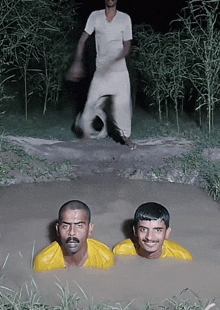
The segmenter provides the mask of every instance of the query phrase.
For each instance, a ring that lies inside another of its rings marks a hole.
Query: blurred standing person
[[[132,111],[131,102],[130,81],[125,58],[130,54],[132,35],[132,26],[130,17],[125,13],[118,11],[116,7],[118,0],[105,0],[105,9],[92,12],[88,19],[83,33],[78,43],[76,56],[74,62],[69,71],[66,78],[77,83],[84,75],[83,55],[86,41],[95,30],[96,54],[96,70],[93,77],[88,94],[87,101],[83,113],[77,116],[76,124],[83,132],[84,138],[99,138],[107,136],[106,115],[103,110],[106,97],[110,96],[113,102],[112,109],[112,117],[114,122],[114,126],[119,134],[121,141],[131,149],[136,148],[136,144],[130,140],[131,130],[131,119]],[[93,126],[93,121],[97,116],[103,121],[103,126],[101,130],[97,132]]]

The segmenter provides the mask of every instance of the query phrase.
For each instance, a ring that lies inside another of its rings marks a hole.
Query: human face
[[[169,238],[171,230],[170,228],[167,229],[165,224],[163,221],[157,220],[152,220],[150,221],[141,221],[139,222],[136,230],[135,229],[135,234],[138,239],[138,243],[140,247],[139,252],[140,255],[145,257],[148,258],[160,258],[160,257],[162,253],[162,247],[165,240]]]
[[[61,242],[69,256],[73,255],[77,253],[82,249],[87,249],[87,238],[92,235],[93,228],[93,224],[89,223],[87,215],[84,210],[66,210],[63,214],[62,221],[56,226],[57,232],[60,237]]]
[[[117,1],[118,0],[105,0],[105,4],[107,8],[109,8],[116,7]]]

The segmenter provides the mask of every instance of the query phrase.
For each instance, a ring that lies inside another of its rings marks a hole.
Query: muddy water
[[[132,218],[135,210],[142,202],[153,201],[163,204],[170,210],[172,234],[171,239],[181,244],[194,254],[196,260],[189,263],[170,260],[146,260],[138,257],[132,258],[118,258],[117,264],[113,269],[106,271],[83,269],[60,270],[49,274],[32,274],[43,301],[52,304],[59,304],[61,291],[56,282],[63,287],[69,286],[70,293],[77,292],[83,298],[83,294],[78,285],[82,288],[87,297],[88,301],[84,298],[84,302],[101,301],[122,301],[123,306],[132,301],[131,309],[143,309],[147,302],[159,304],[166,298],[171,298],[176,295],[178,299],[189,297],[196,303],[195,293],[202,301],[215,299],[216,305],[220,306],[220,245],[219,236],[220,208],[204,191],[193,186],[132,180],[110,177],[97,176],[72,182],[62,182],[43,184],[23,184],[2,188],[0,192],[1,198],[0,221],[0,265],[3,266],[6,256],[10,253],[7,263],[1,271],[1,285],[18,290],[25,281],[30,289],[35,286],[31,282],[31,261],[32,255],[36,255],[42,248],[50,244],[51,232],[51,224],[56,218],[59,207],[65,202],[71,199],[78,199],[84,201],[92,208],[92,220],[95,224],[95,231],[93,237],[105,243],[111,247],[125,238],[122,227],[124,221]],[[186,289],[188,289],[184,295],[180,293]]]

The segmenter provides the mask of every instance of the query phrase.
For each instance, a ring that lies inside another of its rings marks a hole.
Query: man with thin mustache
[[[89,207],[84,203],[78,200],[72,200],[65,203],[59,210],[58,221],[56,225],[56,229],[59,240],[54,242],[38,254],[34,262],[34,270],[38,272],[45,272],[60,269],[79,267],[85,267],[105,269],[112,268],[115,264],[115,258],[110,248],[109,248],[104,244],[96,240],[90,238],[93,232],[94,224],[90,222],[91,213]]]
[[[170,215],[167,209],[163,206],[155,202],[147,202],[149,203],[144,203],[137,208],[134,215],[134,224],[133,229],[134,235],[132,239],[127,239],[116,245],[113,250],[114,253],[119,256],[140,256],[147,259],[164,259],[171,258],[188,261],[192,261],[194,259],[190,252],[186,249],[177,243],[173,241],[169,240],[171,232],[171,228],[169,226],[170,219]]]

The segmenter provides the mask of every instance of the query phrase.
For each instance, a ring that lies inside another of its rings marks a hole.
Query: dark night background
[[[129,14],[132,20],[133,25],[145,23],[151,25],[156,32],[160,32],[164,33],[170,31],[170,22],[178,17],[177,14],[181,14],[181,9],[187,6],[187,0],[163,0],[165,1],[157,0],[138,0],[134,1],[122,0],[118,0],[117,8],[121,11]],[[83,22],[86,22],[87,18],[92,11],[104,8],[104,0],[83,1],[83,3],[77,0],[80,7],[78,12],[79,12]]]

